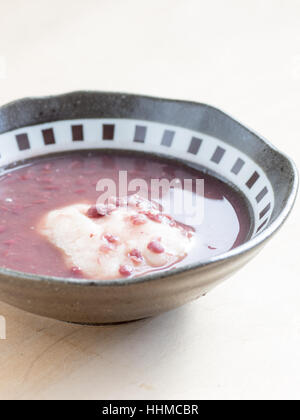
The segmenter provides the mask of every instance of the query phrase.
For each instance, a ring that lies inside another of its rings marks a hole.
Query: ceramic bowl
[[[234,185],[247,199],[251,209],[252,227],[247,241],[236,248],[208,260],[168,271],[130,279],[118,279],[113,281],[70,279],[32,275],[7,269],[0,268],[0,299],[19,308],[39,315],[75,323],[96,324],[122,322],[153,316],[199,298],[240,268],[256,254],[284,222],[294,204],[297,188],[297,173],[293,162],[260,136],[220,110],[204,104],[118,93],[94,92],[75,92],[58,96],[39,98],[29,98],[16,101],[0,108],[0,162],[1,168],[33,157],[74,150],[98,149],[137,151],[146,155],[149,153],[177,159],[194,167],[202,168]]]

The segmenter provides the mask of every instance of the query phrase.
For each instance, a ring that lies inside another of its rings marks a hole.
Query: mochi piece
[[[39,233],[43,235],[55,246],[61,250],[67,265],[73,273],[81,272],[84,277],[96,279],[113,279],[121,277],[135,276],[164,267],[168,267],[182,260],[187,254],[193,243],[193,233],[192,229],[179,224],[171,217],[162,213],[158,206],[144,199],[135,196],[122,201],[112,197],[108,205],[91,206],[86,204],[76,204],[51,211],[44,216],[38,227]]]

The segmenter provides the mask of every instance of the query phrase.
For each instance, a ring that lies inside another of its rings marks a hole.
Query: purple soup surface
[[[0,178],[0,266],[29,273],[63,277],[72,277],[77,276],[67,266],[61,252],[36,231],[40,218],[51,210],[77,203],[95,204],[100,192],[95,190],[99,179],[112,179],[118,184],[120,171],[127,171],[128,183],[133,179],[144,179],[151,192],[151,178],[172,180],[176,179],[182,181],[204,179],[204,216],[201,223],[187,222],[185,213],[171,214],[178,222],[191,226],[195,232],[195,244],[188,254],[176,267],[204,260],[225,252],[241,244],[246,240],[250,230],[250,218],[247,204],[242,195],[225,183],[207,174],[172,161],[138,155],[130,155],[117,152],[113,153],[95,152],[82,152],[54,156],[34,160],[4,173]],[[164,205],[163,192],[159,200]],[[162,270],[172,269],[176,266],[162,268]],[[139,190],[139,194],[144,195],[145,191]],[[194,186],[191,194],[196,195]]]

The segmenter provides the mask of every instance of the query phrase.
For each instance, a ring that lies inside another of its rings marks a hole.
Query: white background
[[[0,0],[0,104],[25,96],[54,94],[81,89],[93,89],[131,92],[206,102],[225,110],[262,134],[299,163],[300,157],[300,0],[294,0],[215,0],[211,1],[195,0],[84,0],[50,0]],[[300,398],[300,363],[299,206],[298,202],[293,213],[284,227],[256,258],[242,270],[201,300],[156,318],[121,326],[89,327],[70,325],[24,313],[1,303],[0,314],[7,318],[7,340],[0,340],[0,398],[129,398],[262,399]]]

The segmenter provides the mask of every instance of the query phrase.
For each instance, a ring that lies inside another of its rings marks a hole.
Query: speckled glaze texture
[[[178,101],[127,94],[103,92],[76,92],[63,95],[41,98],[29,98],[16,101],[0,108],[0,135],[19,128],[33,126],[39,124],[66,120],[92,118],[118,118],[133,119],[168,124],[189,129],[212,136],[241,151],[263,169],[274,191],[274,208],[267,226],[246,243],[228,252],[204,262],[162,273],[157,273],[135,279],[107,281],[93,281],[39,276],[31,275],[0,268],[0,299],[12,305],[36,314],[65,321],[88,324],[98,324],[130,321],[156,315],[198,298],[236,271],[255,255],[283,223],[291,210],[296,197],[298,181],[297,172],[292,161],[277,150],[266,140],[221,111],[205,104]]]

